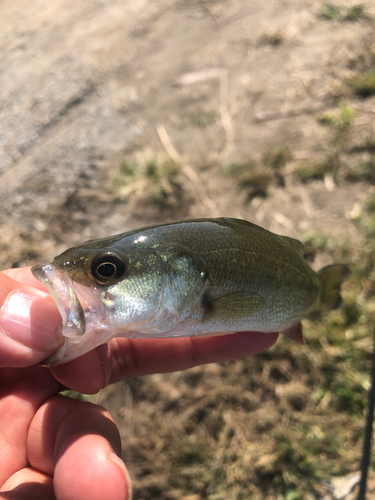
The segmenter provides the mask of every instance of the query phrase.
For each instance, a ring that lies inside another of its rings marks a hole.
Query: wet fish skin
[[[35,276],[47,285],[58,305],[63,318],[62,334],[67,336],[64,346],[49,360],[51,364],[59,364],[75,358],[116,336],[145,337],[194,336],[241,331],[281,332],[298,326],[301,318],[320,298],[322,281],[329,292],[322,294],[327,302],[338,302],[340,284],[345,274],[345,267],[340,264],[335,265],[320,275],[311,269],[303,257],[303,245],[296,240],[274,234],[249,222],[237,219],[221,218],[217,219],[199,219],[149,226],[108,238],[90,241],[62,253],[48,266],[36,266],[32,269]],[[334,286],[330,286],[332,275],[336,276]]]

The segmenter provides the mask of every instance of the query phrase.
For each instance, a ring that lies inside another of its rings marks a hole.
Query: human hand
[[[84,393],[95,393],[109,383],[144,374],[181,370],[200,364],[249,356],[269,348],[276,340],[277,334],[240,333],[215,337],[163,339],[135,339],[115,338],[107,345],[102,346],[71,362],[50,369],[37,364],[58,349],[64,340],[54,333],[61,321],[57,308],[48,293],[42,291],[44,286],[32,276],[29,268],[9,270],[0,274],[0,500],[30,500],[34,498],[65,500],[98,499],[131,499],[131,483],[125,466],[120,458],[121,448],[119,433],[111,417],[101,406],[60,396],[58,392],[68,387]]]

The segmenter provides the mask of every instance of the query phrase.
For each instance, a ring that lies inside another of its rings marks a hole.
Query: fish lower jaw
[[[106,343],[114,337],[115,335],[106,328],[104,329],[102,326],[96,329],[91,329],[90,331],[79,337],[65,337],[65,341],[58,351],[42,362],[41,365],[52,367],[69,362],[85,354],[99,346]]]

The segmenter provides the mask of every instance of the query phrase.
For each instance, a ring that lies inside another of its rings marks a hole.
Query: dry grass
[[[360,462],[365,412],[369,382],[368,376],[370,312],[358,298],[358,285],[353,282],[348,283],[344,294],[346,306],[323,320],[306,323],[307,346],[302,348],[282,338],[270,352],[241,361],[192,369],[180,374],[149,377],[132,381],[125,389],[130,392],[127,402],[132,401],[117,416],[123,423],[127,422],[124,456],[137,480],[135,499],[179,499],[192,494],[197,499],[222,499],[275,498],[281,494],[285,498],[305,498],[305,493],[323,491],[321,481],[335,475],[342,475],[358,468]],[[113,404],[118,407],[118,399]]]
[[[144,66],[144,78],[127,70],[117,74],[121,59],[107,71],[103,66],[104,57],[98,61],[99,74],[118,75],[120,90],[136,84],[139,101],[126,102],[107,120],[100,114],[91,122],[94,107],[89,102],[89,136],[103,120],[106,133],[117,116],[133,122],[145,131],[143,142],[124,147],[125,151],[143,150],[143,154],[127,154],[111,180],[106,209],[101,211],[100,197],[89,205],[81,190],[66,195],[67,208],[55,206],[54,219],[44,217],[45,229],[23,233],[18,227],[0,239],[6,258],[16,265],[55,248],[56,241],[67,245],[91,224],[93,237],[98,226],[119,232],[124,212],[131,214],[125,223],[142,213],[147,222],[187,217],[192,204],[195,216],[235,215],[271,223],[277,214],[268,202],[274,194],[284,221],[292,214],[289,231],[300,232],[310,259],[348,262],[353,272],[343,289],[344,307],[325,316],[317,313],[304,321],[307,344],[302,347],[282,338],[271,350],[253,358],[191,369],[181,373],[138,378],[110,387],[96,398],[110,408],[121,430],[125,459],[136,484],[134,498],[138,500],[308,500],[324,496],[324,480],[359,469],[369,381],[371,342],[370,337],[375,309],[375,196],[363,197],[371,188],[375,149],[371,102],[372,76],[375,66],[374,36],[368,37],[368,45],[354,46],[360,38],[350,37],[347,44],[340,36],[343,21],[360,21],[366,17],[361,3],[346,9],[325,4],[325,20],[310,26],[307,45],[301,20],[311,13],[311,3],[295,13],[289,8],[292,29],[285,32],[269,31],[262,36],[266,58],[257,60],[259,46],[241,26],[225,2],[199,2],[185,11],[184,23],[192,19],[188,32],[196,30],[195,57],[188,50],[177,56],[179,46],[188,48],[190,41],[185,30],[171,30],[176,12],[187,8],[184,3],[160,16],[151,13],[142,36],[130,38],[128,46],[138,44],[131,64]],[[103,193],[106,176],[96,178],[109,141],[117,141],[125,126],[122,119],[116,133],[90,146],[90,163],[98,170],[83,169],[82,174],[98,183],[95,189],[87,182],[87,191]],[[70,167],[77,158],[77,150],[65,160],[70,144],[63,142],[60,149],[46,149],[46,164],[54,154],[59,163]],[[332,213],[324,207],[327,199],[337,198],[342,216],[332,232]],[[358,201],[340,200],[341,188],[350,180]],[[327,43],[323,53],[338,53],[338,59],[317,61],[323,34]],[[24,205],[41,196],[41,211],[50,212],[50,202],[39,193],[24,200]],[[215,160],[197,165],[194,147],[201,146],[202,157]],[[231,196],[237,185],[251,203],[242,207],[242,197]],[[273,1],[266,8],[277,7],[282,17],[288,7]],[[268,80],[262,80],[254,67],[270,70]],[[297,42],[290,52],[285,41],[290,32]],[[104,99],[102,80],[92,98]],[[180,86],[173,87],[165,76],[175,74]],[[80,216],[80,224],[64,227],[61,221],[71,221]],[[206,29],[212,29],[208,44],[201,46]],[[191,128],[184,132],[181,117],[184,113]],[[160,75],[155,47],[164,61]],[[175,43],[177,34],[182,35],[172,52],[162,51]],[[190,81],[183,83],[180,73],[189,70]],[[248,11],[241,5],[255,28],[251,4]],[[223,173],[217,166],[220,162],[232,165]],[[333,78],[340,89],[332,100]],[[109,227],[105,224],[113,211],[117,217]],[[328,106],[337,106],[319,116],[313,115]],[[157,153],[161,141],[167,156]],[[338,38],[329,36],[336,26]],[[167,68],[169,53],[174,57]],[[315,180],[304,187],[302,181]],[[38,216],[30,210],[29,219]],[[31,156],[37,165],[40,157]],[[366,131],[368,115],[372,120]]]
[[[211,365],[169,375],[157,375],[134,379],[119,386],[105,397],[123,433],[125,459],[135,480],[135,499],[179,500],[183,498],[198,500],[298,499],[317,498],[327,492],[325,480],[358,470],[361,459],[372,346],[371,337],[375,307],[375,238],[374,198],[369,197],[355,221],[362,239],[354,242],[344,233],[333,240],[328,233],[307,233],[301,235],[307,250],[313,257],[327,253],[332,261],[350,262],[353,272],[343,288],[344,305],[327,315],[316,313],[303,321],[307,344],[302,347],[282,337],[271,350],[254,357],[227,363]]]

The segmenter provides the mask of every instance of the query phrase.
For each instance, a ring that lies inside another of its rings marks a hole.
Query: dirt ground
[[[126,231],[145,223],[182,218],[227,216],[244,218],[282,234],[307,240],[313,235],[327,234],[330,242],[346,239],[362,244],[362,235],[354,221],[375,189],[371,182],[348,182],[346,173],[357,163],[373,160],[375,149],[362,146],[374,138],[375,97],[362,98],[347,92],[345,85],[373,50],[375,1],[364,3],[366,15],[353,21],[320,17],[321,2],[310,0],[261,1],[231,0],[139,0],[127,3],[120,0],[34,0],[3,0],[0,4],[0,262],[3,269],[50,261],[57,253],[81,241]],[[221,474],[219,453],[225,448],[212,427],[204,436],[219,450],[208,457],[195,449],[179,469],[170,470],[177,451],[171,451],[173,436],[201,436],[207,412],[221,422],[227,438],[234,432],[239,449],[258,442],[267,443],[267,424],[242,433],[250,409],[264,419],[263,409],[276,421],[279,417],[269,395],[277,389],[265,380],[264,365],[255,392],[244,381],[259,365],[214,365],[171,375],[155,375],[107,388],[95,399],[109,408],[120,428],[124,444],[124,455],[135,483],[135,499],[209,500],[331,498],[316,490],[298,495],[298,488],[282,492],[277,483],[267,494],[267,481],[273,481],[266,473],[261,484],[246,493],[244,471]],[[174,160],[179,166],[178,176],[165,182],[164,202],[149,203],[147,190],[142,183],[124,199],[115,188],[123,162],[140,162],[153,156]],[[294,174],[299,163],[324,158],[338,148],[343,168],[335,175],[330,172],[305,184]],[[226,169],[235,164],[248,164],[267,177],[262,196],[251,195]],[[350,149],[338,143],[338,134],[320,118],[336,112],[344,105],[354,108]],[[298,385],[299,369],[288,356],[279,378]],[[236,420],[227,404],[236,386],[244,399],[234,407],[243,420]],[[333,251],[330,245],[316,255],[314,268],[332,261]],[[287,150],[281,173],[265,159]],[[196,470],[214,467],[216,472],[208,479],[201,478]],[[304,386],[295,387],[305,401]],[[272,352],[261,361],[272,363]],[[255,465],[250,458],[246,466],[252,471]],[[162,419],[171,427],[168,436]],[[359,470],[354,459],[350,471]],[[155,423],[151,436],[150,421]]]

